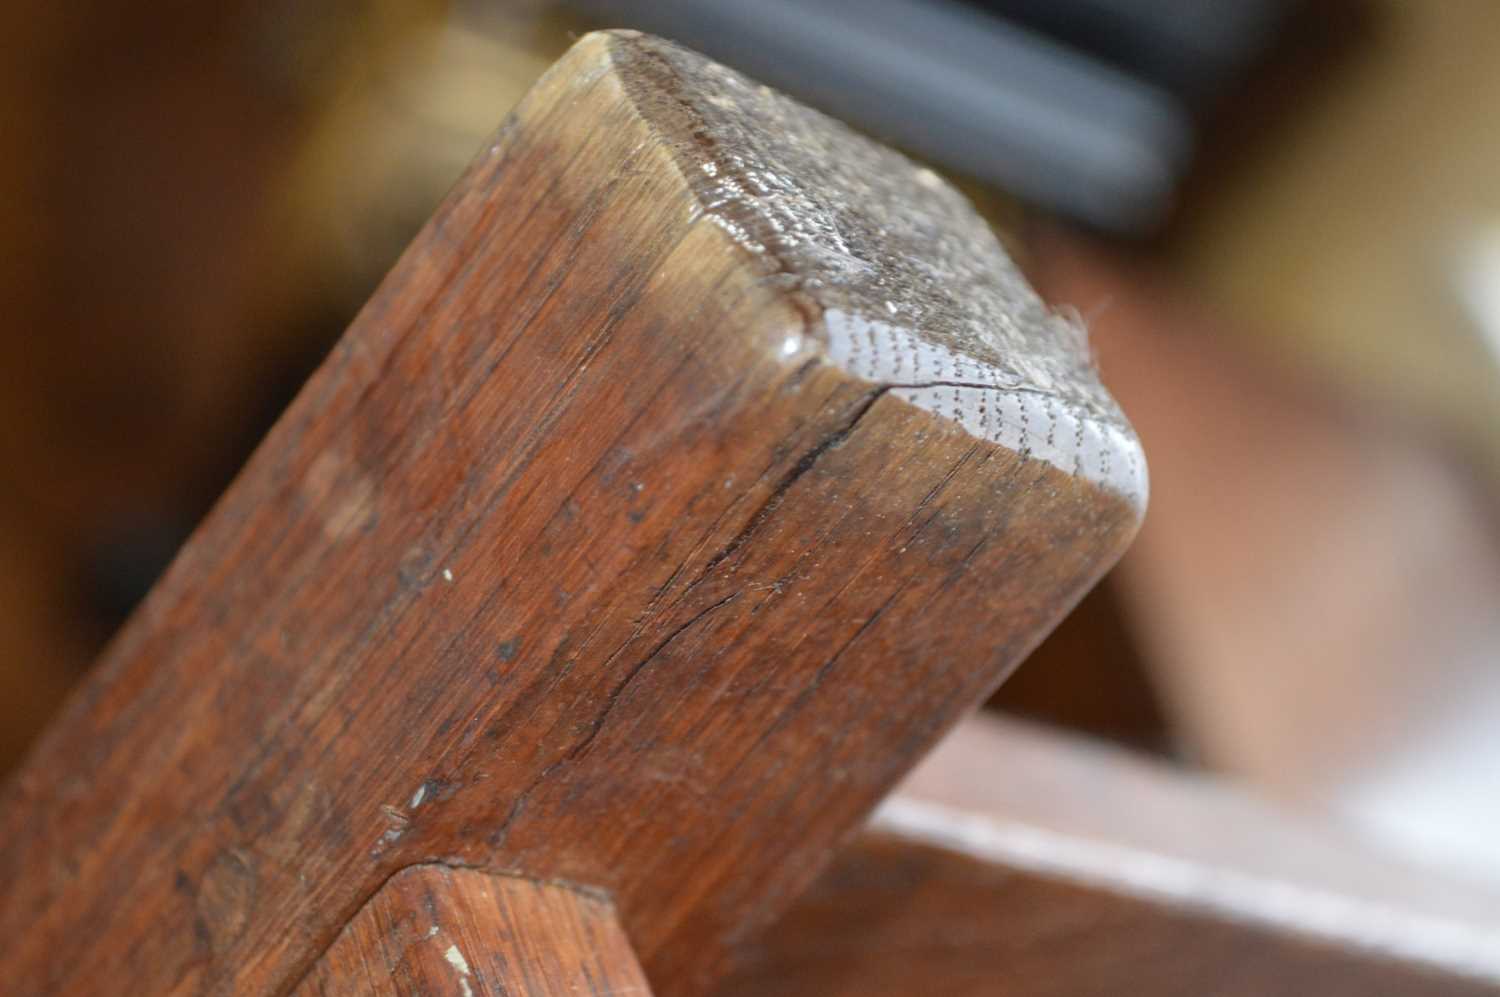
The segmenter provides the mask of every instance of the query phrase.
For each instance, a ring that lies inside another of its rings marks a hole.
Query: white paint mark
[[[450,569],[445,568],[442,572],[442,576],[445,581],[446,582],[451,584],[454,580],[454,575]]]
[[[802,341],[800,336],[792,335],[784,339],[780,352],[782,357],[791,357],[801,350],[802,346]]]
[[[466,959],[456,944],[450,944],[444,954],[444,958],[460,975],[459,981],[464,997],[472,997],[472,990],[468,981],[467,977],[471,975],[471,969]]]
[[[425,937],[430,939],[439,933],[440,929],[438,925],[434,924],[429,929]]]
[[[445,958],[457,971],[466,976],[471,974],[471,969],[465,957],[456,944],[450,944],[444,955]]]
[[[420,806],[425,797],[427,789],[427,785],[425,781],[417,789],[411,798],[409,805],[409,809],[415,809]]]

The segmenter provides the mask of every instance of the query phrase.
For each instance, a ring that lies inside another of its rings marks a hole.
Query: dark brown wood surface
[[[0,798],[0,966],[13,993],[275,993],[294,985],[381,884],[404,867],[433,861],[584,885],[611,895],[658,993],[695,993],[721,972],[729,953],[778,915],[913,761],[1006,674],[1120,553],[1140,519],[1145,472],[1132,434],[1095,380],[1079,333],[1046,313],[966,204],[932,174],[729,72],[639,35],[585,37],[516,110],[253,458]]]
[[[1313,816],[1282,812],[1228,786],[1098,744],[1015,721],[973,716],[943,742],[878,810],[871,827],[755,945],[741,949],[739,973],[719,989],[720,997],[931,994],[946,997],[1064,997],[1114,993],[1173,997],[1209,995],[1495,995],[1500,991],[1500,902],[1483,884],[1448,880],[1428,869],[1408,867]]]
[[[650,997],[650,989],[609,901],[568,887],[438,865],[418,865],[403,870],[391,878],[354,917],[295,990],[296,997],[337,997],[356,994],[377,997],[546,997],[553,995]]]

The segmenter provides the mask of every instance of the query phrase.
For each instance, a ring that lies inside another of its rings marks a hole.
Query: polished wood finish
[[[1407,867],[1314,820],[1278,811],[1221,784],[1020,722],[977,717],[963,723],[878,811],[872,826],[756,946],[744,949],[739,973],[719,990],[720,997],[912,994],[1026,997],[1119,993],[1190,997],[1208,994],[1471,995],[1500,993],[1500,901],[1492,891]]]
[[[432,864],[408,867],[391,878],[354,917],[294,992],[297,997],[334,997],[354,994],[387,997],[452,995],[456,997],[513,997],[634,995],[648,997],[651,991],[608,899],[561,886]]]
[[[517,109],[243,471],[0,799],[0,969],[16,992],[272,993],[294,986],[383,884],[405,867],[436,861],[594,888],[610,895],[658,992],[696,993],[816,875],[836,846],[953,720],[983,697],[1118,556],[1141,516],[1145,473],[1134,437],[1096,381],[1077,330],[1046,313],[965,203],[934,175],[737,76],[672,47],[630,34],[584,38]]]
[[[925,842],[876,835],[863,838],[837,858],[832,868],[751,956],[750,966],[717,992],[722,997],[892,997],[920,994],[936,997],[1055,997],[1123,993],[1167,997],[1261,997],[1272,994],[1316,994],[1331,997],[1475,997],[1500,993],[1496,985],[1207,914],[1196,910],[1053,876],[1019,870]]]

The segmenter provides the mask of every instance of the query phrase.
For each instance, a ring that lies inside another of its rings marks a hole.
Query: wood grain
[[[1500,901],[1477,884],[1448,881],[1428,870],[1407,868],[1332,827],[1269,807],[1231,788],[1111,749],[1014,721],[975,717],[963,722],[878,811],[872,825],[756,945],[742,948],[739,972],[719,989],[720,997],[860,994],[1008,995],[1027,997],[1120,993],[1191,997],[1208,994],[1465,995],[1500,994]]]
[[[609,901],[567,887],[437,865],[417,865],[398,872],[360,910],[293,993],[298,997],[449,995],[453,997],[520,997],[554,995],[650,997],[650,989]]]
[[[935,176],[719,66],[638,35],[586,36],[530,93],[418,238],[118,639],[0,800],[0,965],[19,992],[284,993],[382,884],[404,867],[431,861],[586,885],[610,894],[659,993],[697,993],[721,973],[732,951],[785,909],[850,830],[957,717],[987,694],[1116,558],[1135,530],[1144,498],[1144,467],[1132,433],[1094,378],[1080,334],[1045,311],[964,201]]]

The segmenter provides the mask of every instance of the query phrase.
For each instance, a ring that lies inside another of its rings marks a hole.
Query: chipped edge
[[[827,359],[856,376],[890,388],[890,394],[961,426],[968,434],[1009,448],[1024,458],[1040,459],[1068,474],[1082,478],[1123,498],[1142,516],[1149,500],[1149,476],[1139,439],[1126,423],[1123,427],[1095,418],[1057,394],[997,378],[995,370],[886,322],[835,309],[824,310]]]
[[[960,426],[971,435],[1010,449],[1025,459],[1039,459],[1065,473],[1083,479],[1126,502],[1140,522],[1149,502],[1149,475],[1141,442],[1090,364],[1080,375],[1092,377],[1118,417],[1119,425],[1096,416],[1053,391],[1019,382],[1001,383],[994,368],[922,339],[912,330],[822,303],[802,290],[787,289],[807,320],[809,335],[796,342],[790,337],[776,345],[782,363],[802,352],[808,340],[817,342],[825,359],[854,376],[866,380],[914,406]],[[577,44],[597,41],[613,64],[617,44],[639,46],[647,36],[635,31],[614,30],[591,33]],[[702,196],[697,181],[675,151],[668,157],[695,198]],[[946,186],[946,181],[929,169],[914,166],[917,183]],[[1047,312],[1086,338],[1086,330],[1058,312]],[[657,122],[636,104],[641,119],[657,129]],[[729,232],[730,242],[743,249],[746,240]],[[902,357],[911,358],[904,379],[901,372]],[[667,140],[669,151],[678,146]]]

